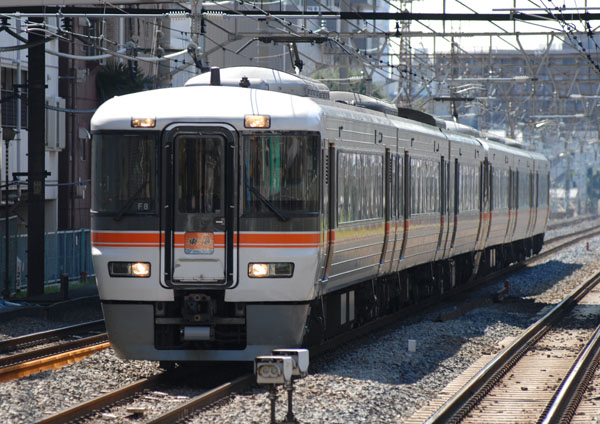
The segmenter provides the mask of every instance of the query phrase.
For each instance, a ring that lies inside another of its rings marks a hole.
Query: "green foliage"
[[[110,62],[101,68],[97,74],[96,79],[96,85],[99,101],[103,102],[115,96],[127,94],[142,91],[151,86],[152,82],[152,78],[145,76],[142,71],[135,66],[131,66],[118,62]]]

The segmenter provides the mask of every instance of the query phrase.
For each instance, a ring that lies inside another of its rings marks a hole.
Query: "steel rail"
[[[60,424],[82,418],[92,413],[145,390],[153,387],[164,381],[167,377],[167,372],[146,378],[114,391],[65,410],[39,421],[38,424]]]
[[[247,374],[237,378],[230,382],[225,383],[194,398],[182,405],[169,411],[162,415],[151,420],[146,424],[166,424],[175,423],[196,411],[209,405],[221,399],[231,393],[236,391],[240,391],[247,387],[251,387],[254,381],[254,374]]]
[[[554,237],[545,241],[546,244],[555,243],[559,242],[568,238],[575,237],[572,241],[568,242],[563,245],[558,246],[554,248],[550,248],[531,258],[533,259],[546,256],[547,256],[563,248],[571,245],[585,239],[589,237],[594,237],[600,235],[600,229],[588,228],[571,233]]]
[[[53,346],[44,347],[0,358],[0,376],[4,374],[6,368],[17,364],[45,357],[48,357],[69,351],[73,351],[77,349],[108,342],[108,337],[106,333],[101,334],[61,343]]]
[[[96,320],[50,330],[29,334],[0,341],[0,353],[4,353],[13,350],[17,347],[47,340],[55,339],[67,335],[71,335],[75,333],[91,330],[104,325],[104,320]]]
[[[575,289],[564,299],[539,320],[526,329],[522,334],[496,356],[468,382],[433,415],[424,423],[429,424],[454,423],[461,421],[468,413],[487,393],[506,372],[525,354],[529,347],[539,340],[551,327],[553,323],[569,310],[600,282],[600,272]]]
[[[98,351],[110,347],[110,342],[106,342],[59,353],[54,355],[33,360],[5,367],[0,370],[0,382],[4,382],[25,377],[32,374],[52,369],[59,369],[71,363],[76,362]]]
[[[600,361],[600,326],[598,326],[586,346],[580,353],[575,363],[562,383],[557,394],[548,407],[542,424],[556,424],[564,422],[571,422],[578,406],[597,368]]]
[[[576,218],[566,221],[557,221],[550,223],[546,226],[546,230],[548,231],[558,229],[565,226],[566,225],[574,225],[588,221],[595,220],[599,218],[599,216],[595,216],[591,215],[589,216],[585,216]]]

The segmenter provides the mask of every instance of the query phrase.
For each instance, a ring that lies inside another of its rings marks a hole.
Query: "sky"
[[[600,13],[600,0],[492,0],[413,0],[412,5],[412,13],[442,13],[445,9],[447,13],[499,13],[505,14],[509,13],[509,9],[514,8],[524,13],[544,13],[548,7],[558,17],[561,13],[554,8],[566,7],[568,13],[577,13],[587,6],[590,13]],[[562,31],[563,27],[557,21],[529,22],[475,22],[471,21],[455,22],[446,22],[445,28],[443,22],[424,22],[430,29],[417,22],[411,24],[411,31],[438,32],[455,32],[462,33],[466,32],[497,33],[521,33],[519,40],[525,50],[542,50],[548,45],[548,35],[528,35],[528,33],[537,32]],[[514,49],[519,47],[516,37],[512,35],[505,35],[496,37],[485,36],[471,37],[464,36],[455,38],[455,42],[464,50],[473,52],[489,51],[491,42],[492,49]],[[443,52],[450,51],[450,39],[445,40],[441,37],[436,37],[435,46],[432,38],[412,38],[412,48],[423,48],[429,51]],[[569,22],[577,30],[584,30],[584,23],[580,20]],[[552,48],[562,48],[561,42],[556,41],[552,43]],[[600,21],[591,22],[591,27],[597,31]],[[395,1],[391,4],[399,5],[399,1]]]

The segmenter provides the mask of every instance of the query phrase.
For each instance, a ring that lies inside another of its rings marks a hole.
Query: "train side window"
[[[509,170],[495,167],[492,171],[492,183],[493,203],[493,207],[495,210],[504,209],[508,208],[509,182]]]
[[[460,166],[459,181],[459,211],[471,211],[479,209],[480,199],[480,191],[478,186],[481,176],[481,172],[480,167],[471,165],[461,164]]]
[[[384,157],[378,154],[347,152],[341,151],[338,155],[338,181],[338,222],[342,223],[379,218],[383,218],[384,208],[383,194],[384,188]]]
[[[430,213],[437,213],[441,211],[440,198],[440,184],[441,178],[440,174],[441,170],[439,162],[434,160],[415,157],[411,157],[410,164],[411,192],[411,215],[416,215]]]
[[[530,198],[531,186],[531,182],[530,173],[525,171],[518,171],[518,188],[519,186],[518,195],[518,204],[520,208],[527,208],[531,206]]]

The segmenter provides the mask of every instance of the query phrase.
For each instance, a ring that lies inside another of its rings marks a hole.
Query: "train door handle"
[[[225,223],[225,218],[221,217],[223,218],[216,218],[214,221],[215,224],[220,225],[224,225]]]

